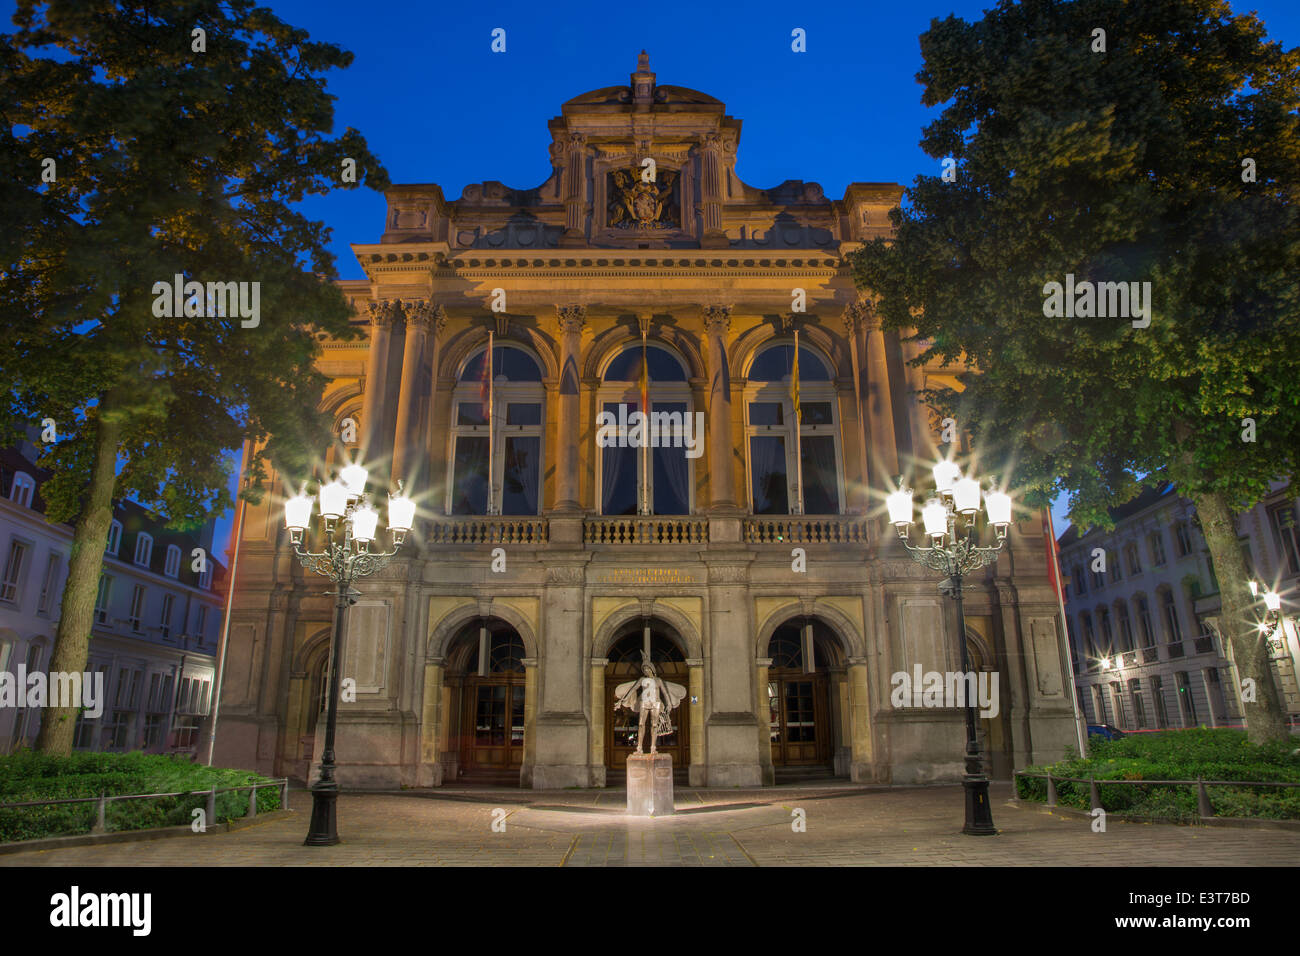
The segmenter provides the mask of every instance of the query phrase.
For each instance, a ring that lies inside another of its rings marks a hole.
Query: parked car
[[[1102,724],[1089,724],[1087,728],[1089,736],[1094,736],[1102,738],[1106,740],[1116,740],[1125,737],[1126,733],[1110,725]]]

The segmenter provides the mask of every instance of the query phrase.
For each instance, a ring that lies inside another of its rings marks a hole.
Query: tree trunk
[[[1239,696],[1253,681],[1254,701],[1243,700],[1242,704],[1248,739],[1255,744],[1289,740],[1289,735],[1281,709],[1267,649],[1266,634],[1257,627],[1260,612],[1249,590],[1249,572],[1240,548],[1235,525],[1235,515],[1228,500],[1218,492],[1192,496],[1217,576],[1221,601],[1220,629],[1224,639],[1230,642],[1237,672]]]
[[[60,617],[49,672],[81,673],[85,671],[94,616],[94,609],[107,541],[113,517],[113,498],[116,480],[116,462],[122,426],[104,398],[99,405],[90,482],[84,496],[81,512],[75,520],[68,575],[62,598]],[[44,708],[35,750],[43,753],[66,756],[71,753],[79,706]],[[107,681],[103,693],[109,692]]]

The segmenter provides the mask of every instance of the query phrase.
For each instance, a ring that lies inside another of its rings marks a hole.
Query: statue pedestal
[[[630,754],[627,759],[627,814],[639,816],[662,816],[674,814],[673,768],[671,755],[664,753],[652,754]]]

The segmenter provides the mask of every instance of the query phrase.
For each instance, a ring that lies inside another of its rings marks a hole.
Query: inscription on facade
[[[637,568],[635,569],[610,569],[596,572],[591,578],[595,583],[606,584],[696,584],[700,583],[693,573],[684,569],[670,568]]]

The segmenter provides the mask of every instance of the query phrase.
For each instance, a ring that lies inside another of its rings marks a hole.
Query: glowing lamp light
[[[1269,591],[1264,593],[1264,602],[1265,606],[1268,611],[1280,611],[1280,594]]]
[[[403,493],[395,495],[390,494],[388,508],[388,527],[396,542],[400,543],[405,534],[410,531],[413,525],[416,508],[415,503]]]
[[[1012,502],[1010,496],[1001,491],[990,491],[985,496],[985,506],[989,523],[996,528],[1004,528],[1011,523]]]
[[[353,539],[363,546],[368,544],[375,539],[379,515],[369,504],[365,504],[353,510],[351,517]]]
[[[304,493],[300,493],[287,501],[284,506],[285,522],[286,527],[297,540],[309,525],[313,503],[311,498]]]
[[[913,521],[913,493],[902,488],[888,495],[886,501],[890,522],[900,531]]]
[[[319,514],[328,520],[336,520],[344,515],[349,495],[347,488],[340,482],[336,480],[320,487],[319,496]]]
[[[1253,597],[1258,597],[1259,593],[1259,589],[1257,581],[1252,580],[1248,582],[1251,593]]]
[[[937,490],[941,494],[952,493],[954,483],[961,476],[960,467],[954,462],[950,460],[945,460],[937,463],[932,470]]]
[[[981,491],[977,480],[968,477],[957,480],[953,486],[954,507],[960,513],[967,516],[974,515],[979,509]]]
[[[922,509],[922,518],[926,534],[935,539],[941,538],[947,532],[947,510],[939,499],[931,498]]]
[[[356,498],[362,496],[368,477],[368,469],[355,462],[342,469],[340,473],[340,478],[349,496]]]

